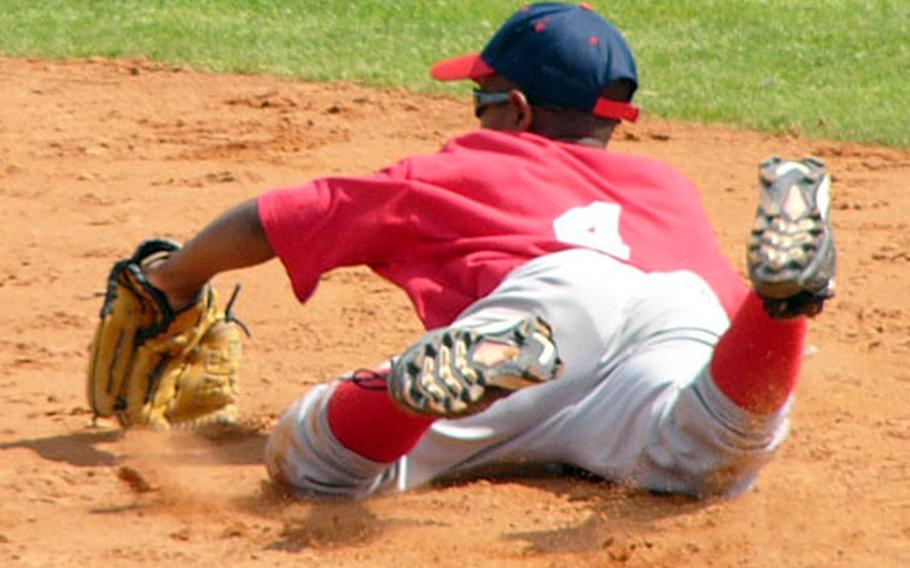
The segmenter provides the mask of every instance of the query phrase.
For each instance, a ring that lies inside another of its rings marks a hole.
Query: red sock
[[[404,455],[414,447],[436,418],[408,414],[393,402],[384,388],[376,388],[351,382],[342,382],[334,391],[328,405],[327,416],[330,429],[337,440],[348,449],[371,460],[382,463],[390,463]]]
[[[753,291],[746,299],[716,347],[712,358],[710,370],[716,384],[737,405],[749,411],[760,414],[770,414],[783,405],[795,387],[802,360],[807,324],[806,318],[783,320],[772,319],[764,310],[762,300]]]

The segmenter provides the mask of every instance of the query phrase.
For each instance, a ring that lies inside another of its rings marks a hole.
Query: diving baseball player
[[[181,247],[150,263],[135,257],[136,271],[168,308],[195,305],[214,274],[279,258],[301,303],[312,295],[322,274],[337,267],[363,265],[405,290],[428,333],[389,361],[370,370],[357,370],[308,391],[284,413],[269,439],[264,460],[273,479],[300,492],[363,497],[380,490],[413,488],[440,476],[495,463],[569,464],[609,479],[657,490],[701,496],[734,495],[749,488],[785,437],[808,321],[833,293],[834,247],[827,215],[829,177],[820,161],[767,159],[760,167],[760,202],[748,246],[750,286],[746,286],[719,250],[696,188],[674,169],[651,159],[609,151],[607,145],[620,120],[635,121],[639,109],[631,103],[639,82],[634,57],[620,31],[585,5],[546,3],[523,8],[502,25],[481,53],[442,61],[431,69],[436,79],[474,81],[474,111],[482,128],[448,141],[438,153],[407,158],[369,176],[320,178],[299,186],[271,191],[226,212]]]

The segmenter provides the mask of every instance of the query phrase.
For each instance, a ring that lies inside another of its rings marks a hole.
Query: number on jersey
[[[554,220],[553,226],[556,237],[559,241],[601,251],[621,260],[630,260],[630,247],[623,241],[619,231],[619,221],[622,207],[614,203],[600,202],[594,202],[587,206],[572,208]]]

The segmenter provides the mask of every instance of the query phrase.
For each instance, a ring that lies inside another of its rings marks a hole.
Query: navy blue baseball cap
[[[580,109],[604,118],[634,122],[640,111],[632,103],[604,98],[602,94],[609,85],[618,80],[629,81],[633,94],[638,85],[635,60],[625,39],[616,27],[599,15],[588,4],[540,3],[524,7],[503,24],[481,53],[460,56],[438,62],[431,69],[431,77],[442,81],[476,79],[496,74],[519,86],[531,102]]]

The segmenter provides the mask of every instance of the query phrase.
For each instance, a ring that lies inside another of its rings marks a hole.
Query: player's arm
[[[225,271],[247,267],[262,263],[273,258],[275,254],[265,234],[259,217],[258,200],[254,198],[227,211],[218,217],[165,260],[146,269],[147,278],[151,284],[166,294],[171,306],[179,308],[194,301],[199,290],[215,275]]]

